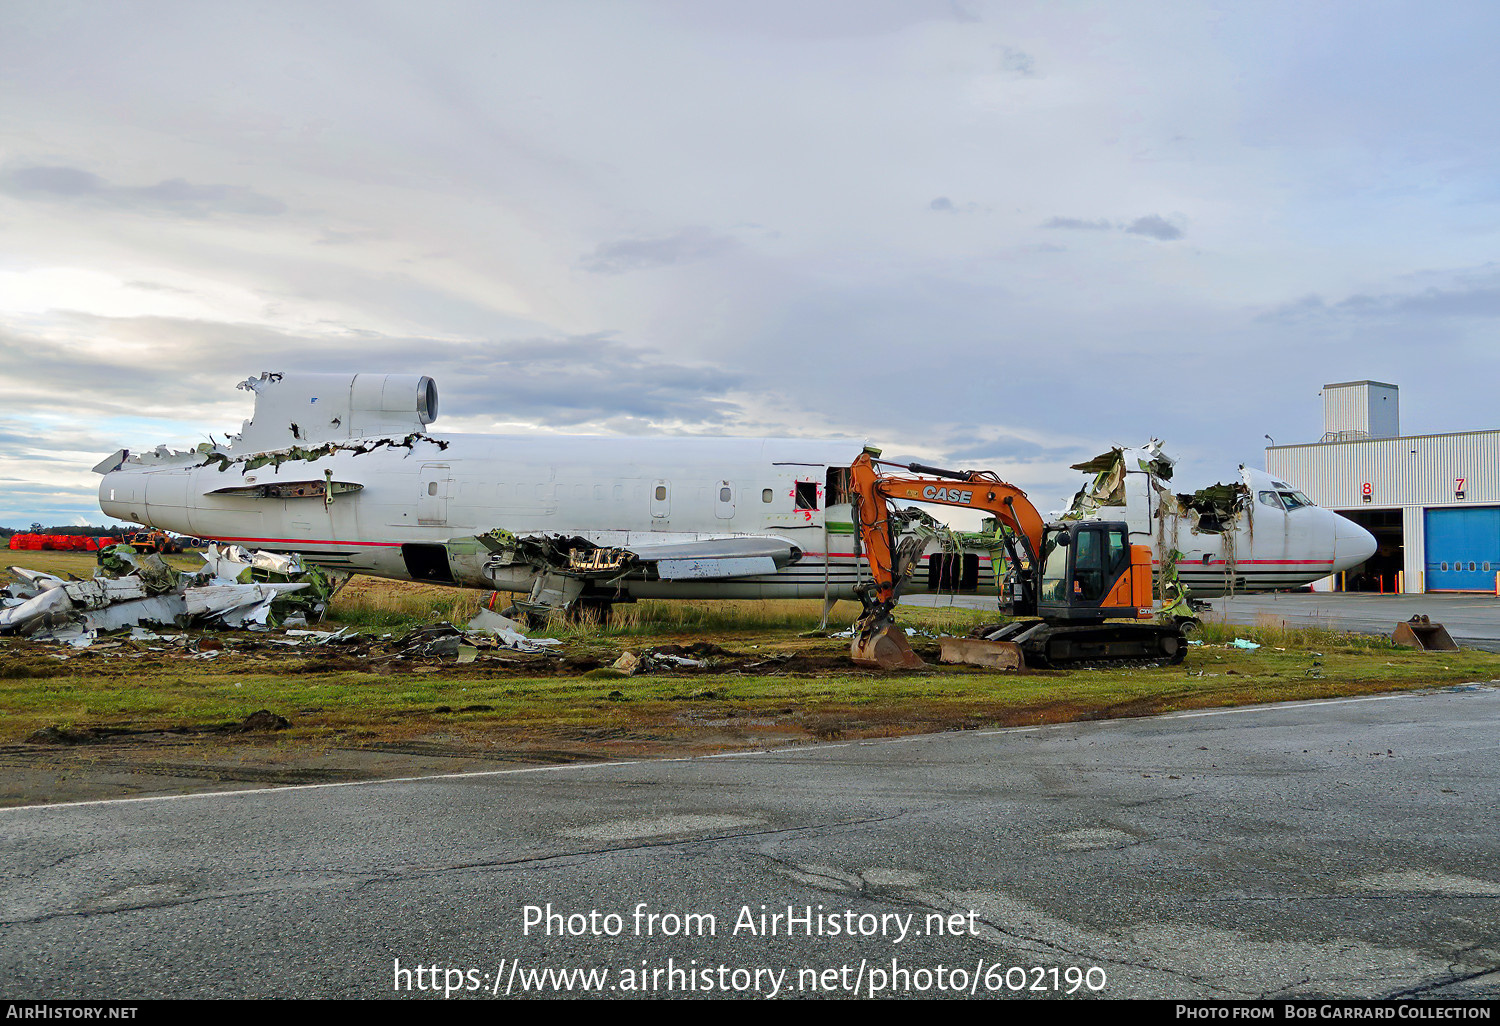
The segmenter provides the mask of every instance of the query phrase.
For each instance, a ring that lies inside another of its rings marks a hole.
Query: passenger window
[[[773,489],[767,488],[762,491],[762,502],[768,504],[773,502]]]
[[[814,482],[798,481],[795,487],[795,509],[799,511],[819,509],[818,484]]]
[[[659,501],[664,501],[667,497],[667,488],[663,485],[658,485],[655,489],[655,499]]]
[[[1476,566],[1475,562],[1471,561],[1467,563],[1467,568],[1469,572],[1473,572],[1476,570]]]
[[[725,503],[730,502],[732,497],[731,488],[726,486],[719,489],[719,501]]]
[[[1275,491],[1262,491],[1258,493],[1258,498],[1261,503],[1273,508],[1284,511],[1285,507]]]
[[[1440,563],[1440,570],[1446,573],[1449,569],[1449,565],[1448,562],[1444,561]]]

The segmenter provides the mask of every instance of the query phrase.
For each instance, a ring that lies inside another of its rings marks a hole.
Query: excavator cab
[[[1052,622],[1100,623],[1107,619],[1149,617],[1152,600],[1151,554],[1148,546],[1130,544],[1128,527],[1124,522],[1080,521],[1052,523],[1045,528],[1039,561],[1041,565],[1036,614]]]

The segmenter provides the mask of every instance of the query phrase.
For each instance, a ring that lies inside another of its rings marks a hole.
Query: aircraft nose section
[[[1334,572],[1349,569],[1364,562],[1375,553],[1377,546],[1376,538],[1368,531],[1344,517],[1334,513],[1335,531]]]

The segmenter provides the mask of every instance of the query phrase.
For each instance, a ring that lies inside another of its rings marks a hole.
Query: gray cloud
[[[243,186],[215,184],[197,185],[180,178],[165,180],[149,186],[116,186],[90,172],[66,166],[28,166],[10,168],[0,173],[0,192],[19,198],[79,203],[125,210],[175,214],[192,218],[202,218],[217,214],[236,214],[272,216],[284,213],[287,208],[283,202]]]
[[[1118,228],[1126,233],[1142,235],[1165,241],[1172,241],[1183,237],[1183,231],[1159,215],[1152,214],[1140,217],[1129,223],[1117,225],[1106,219],[1088,220],[1074,217],[1054,216],[1042,225],[1043,228],[1071,230],[1108,231]]]
[[[1414,318],[1430,322],[1434,319],[1500,317],[1500,284],[1488,279],[1449,288],[1432,287],[1416,293],[1389,292],[1376,294],[1357,293],[1331,303],[1319,295],[1309,294],[1258,315],[1257,321],[1265,323],[1307,323],[1330,322],[1340,318]]]
[[[946,196],[940,196],[933,199],[928,205],[930,210],[945,213],[967,214],[981,211],[985,209],[978,203],[971,201],[958,204]]]
[[[1500,317],[1500,287],[1481,287],[1477,288],[1446,290],[1431,289],[1417,295],[1404,297],[1393,302],[1393,308],[1399,311],[1427,315],[1465,317]],[[1362,297],[1352,297],[1344,303],[1369,299]]]
[[[979,466],[992,462],[1036,461],[1040,460],[1055,461],[1073,458],[1084,458],[1085,454],[1076,446],[1047,446],[1013,435],[1002,435],[985,441],[974,441],[946,450],[945,455],[948,460],[969,463]]]
[[[1031,55],[1008,46],[1001,46],[1000,51],[1000,69],[1025,77],[1035,77],[1034,60]]]
[[[602,244],[583,258],[582,265],[588,271],[601,274],[619,274],[633,271],[695,262],[722,255],[735,247],[735,241],[729,237],[718,235],[705,228],[693,227],[669,236],[625,239]]]
[[[1104,219],[1093,221],[1069,217],[1055,216],[1044,223],[1042,227],[1052,229],[1106,231],[1113,227],[1108,220]]]
[[[728,395],[744,377],[716,365],[673,361],[652,350],[627,346],[605,334],[517,339],[444,340],[361,333],[345,339],[310,339],[262,328],[160,318],[110,319],[77,317],[80,333],[141,340],[146,350],[81,358],[72,347],[0,330],[0,394],[64,402],[71,413],[166,416],[191,422],[238,398],[232,384],[263,369],[314,372],[406,372],[431,374],[439,383],[444,414],[561,427],[601,423],[620,416],[658,425],[691,424],[724,428],[737,422],[742,410]],[[223,430],[223,423],[202,422],[202,430]],[[138,447],[143,440],[130,438],[108,445],[129,444]]]
[[[1165,241],[1180,239],[1183,235],[1183,231],[1158,215],[1153,214],[1138,218],[1123,230],[1128,233],[1143,235]]]
[[[123,287],[150,292],[162,292],[186,295],[193,294],[190,290],[155,282],[141,280],[125,281]]]
[[[568,338],[470,344],[438,350],[435,374],[447,405],[451,395],[456,414],[533,420],[553,426],[573,426],[627,417],[638,423],[685,421],[722,426],[738,418],[739,406],[725,395],[742,382],[742,375],[709,365],[687,365],[663,360],[659,353],[627,347],[601,334]]]

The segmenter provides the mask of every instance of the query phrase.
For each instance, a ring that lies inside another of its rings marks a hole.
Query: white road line
[[[857,746],[897,744],[962,737],[985,737],[1149,720],[1171,720],[1420,697],[1442,691],[1401,693],[1293,703],[1251,705],[1222,709],[1168,713],[1157,716],[1120,719],[1074,721],[978,731],[951,731],[832,744],[806,745],[692,756],[539,766],[296,785],[245,788],[241,789],[14,806],[0,809],[0,814],[32,810],[63,810],[94,806],[226,797],[267,796],[313,790],[447,780],[456,780],[578,770],[592,770],[691,762],[707,760],[810,753]]]

